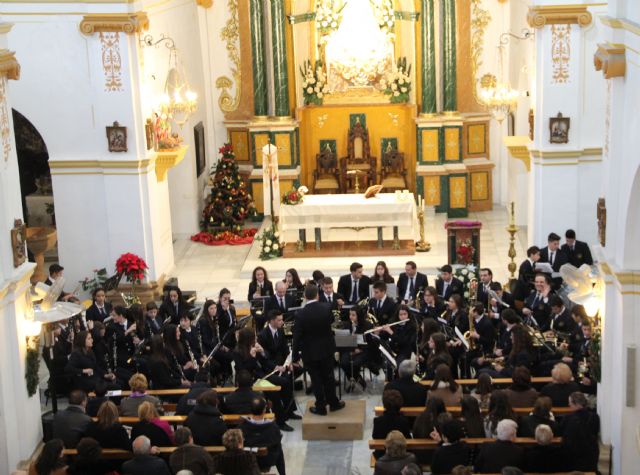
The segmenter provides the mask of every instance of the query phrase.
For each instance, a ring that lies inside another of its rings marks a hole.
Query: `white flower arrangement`
[[[476,266],[471,264],[467,265],[456,264],[452,266],[454,276],[458,278],[462,282],[464,290],[464,294],[465,300],[469,295],[469,288],[470,282],[474,279],[478,279],[477,274],[478,270]]]
[[[383,30],[391,39],[395,36],[394,32],[395,24],[395,11],[393,5],[393,0],[382,0],[378,5],[377,10],[378,24],[381,30]]]
[[[341,19],[341,12],[344,7],[344,4],[337,9],[332,0],[320,0],[315,11],[315,20],[318,31],[324,36],[328,35],[338,29]]]
[[[407,66],[407,61],[405,56],[398,59],[398,60],[396,65],[379,81],[378,86],[382,89],[384,93],[390,96],[390,103],[405,103],[409,101],[411,88],[411,80],[410,76],[411,72],[411,65]]]
[[[324,72],[322,62],[319,60],[313,64],[308,59],[300,69],[300,72],[303,78],[302,84],[304,101],[305,105],[312,104],[321,105],[323,101],[323,97],[328,91],[328,87],[326,83],[326,76]]]
[[[284,244],[279,241],[280,234],[273,225],[271,228],[267,229],[260,235],[256,235],[254,239],[258,239],[261,240],[261,251],[259,256],[261,260],[266,260],[281,257]]]

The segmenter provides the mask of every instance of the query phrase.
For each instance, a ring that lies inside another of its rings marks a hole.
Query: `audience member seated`
[[[385,437],[385,453],[376,461],[374,475],[394,475],[401,472],[405,466],[412,463],[416,463],[416,459],[415,455],[407,452],[407,442],[405,436],[399,431],[393,430]]]
[[[75,448],[80,439],[86,431],[91,421],[89,416],[85,412],[87,401],[87,396],[85,392],[81,390],[73,390],[69,395],[69,403],[67,408],[56,413],[53,420],[53,437],[63,441],[65,448]]]
[[[543,387],[540,394],[551,398],[553,407],[567,407],[569,395],[575,392],[579,391],[579,385],[574,381],[572,372],[569,366],[564,363],[557,363],[554,367],[551,374],[553,382]]]
[[[404,437],[411,438],[411,431],[409,423],[406,417],[400,413],[403,403],[403,398],[399,391],[395,390],[386,390],[383,394],[382,400],[384,411],[382,415],[374,418],[372,436],[373,439],[381,439],[386,438],[391,431],[396,430],[402,433]],[[382,456],[382,451],[376,451],[374,456],[378,457]]]
[[[519,366],[514,369],[512,376],[513,383],[509,388],[505,390],[510,404],[512,408],[528,407],[532,407],[538,397],[538,393],[531,385],[531,375],[529,369],[523,366]]]
[[[226,414],[246,414],[250,413],[253,399],[261,396],[261,394],[253,390],[253,378],[250,372],[246,370],[240,370],[237,374],[236,379],[237,389],[232,393],[226,396],[222,405],[222,411]]]
[[[460,420],[463,424],[463,429],[466,437],[473,438],[480,438],[485,437],[484,425],[478,401],[477,399],[469,395],[464,395],[461,401],[461,416]]]
[[[517,424],[514,420],[508,419],[502,419],[497,425],[497,441],[482,444],[475,462],[475,472],[482,473],[495,473],[501,471],[503,467],[512,466],[520,468],[524,467],[524,449],[515,444],[515,440],[517,431]]]
[[[88,398],[87,404],[85,409],[86,413],[89,417],[97,417],[97,413],[101,406],[104,402],[109,400],[109,397],[107,397],[108,387],[104,382],[101,381],[97,384],[94,392],[95,396]]]
[[[152,403],[145,401],[138,407],[138,414],[139,422],[132,425],[131,439],[135,439],[141,436],[146,436],[151,442],[153,446],[165,447],[174,445],[173,431],[169,423],[160,419],[157,411]]]
[[[549,426],[554,434],[558,435],[557,424],[551,411],[552,407],[552,403],[550,398],[545,396],[540,396],[534,404],[532,413],[521,418],[519,425],[518,432],[518,437],[534,437],[537,426],[543,424]]]
[[[266,472],[273,466],[277,468],[279,475],[286,475],[284,455],[281,442],[282,434],[278,426],[274,421],[265,419],[265,415],[267,407],[267,403],[264,397],[259,397],[252,400],[251,417],[243,421],[239,427],[243,434],[245,446],[258,448],[262,447],[266,447],[268,452],[266,456],[257,456],[258,465],[261,471]]]
[[[506,466],[501,470],[500,475],[524,475],[524,472],[519,468],[518,467]]]
[[[404,406],[416,407],[418,406],[422,407],[426,404],[427,390],[425,386],[413,380],[416,369],[416,365],[414,361],[410,360],[403,360],[399,366],[398,371],[399,378],[386,384],[384,390],[395,390],[399,391],[403,398]]]
[[[439,416],[447,412],[443,400],[436,396],[432,396],[427,402],[425,409],[416,419],[413,426],[413,437],[423,439],[428,438],[432,438]],[[419,450],[414,452],[420,464],[426,464],[430,463],[433,452],[428,450]]]
[[[469,448],[461,439],[465,436],[463,428],[459,420],[451,420],[442,424],[440,435],[443,443],[433,454],[431,465],[431,470],[434,475],[438,475],[449,474],[456,465],[467,465],[470,461],[471,452]]]
[[[159,414],[164,414],[160,400],[154,396],[146,394],[146,390],[148,389],[148,382],[146,376],[141,373],[134,373],[129,380],[129,385],[131,389],[131,395],[122,399],[119,408],[121,416],[135,417],[138,413],[138,408],[143,402],[148,401],[154,405]]]
[[[169,462],[171,470],[176,473],[182,470],[188,470],[194,475],[208,475],[214,473],[214,464],[213,459],[210,454],[206,452],[203,447],[195,444],[190,429],[186,427],[182,427],[177,429],[174,435],[176,444],[179,447],[171,454]]]
[[[28,475],[67,475],[67,466],[64,460],[63,452],[64,444],[61,439],[55,438],[46,443],[36,461],[31,463],[28,471]]]
[[[507,395],[504,390],[492,391],[489,407],[489,412],[485,418],[484,422],[485,436],[489,438],[495,438],[497,434],[497,426],[502,419],[516,420],[516,416],[509,403]]]
[[[230,429],[225,432],[222,439],[225,451],[214,458],[215,474],[230,475],[244,474],[249,475],[259,475],[260,471],[254,453],[244,451],[244,443],[242,431],[238,429]]]
[[[470,467],[462,465],[455,466],[452,470],[451,474],[454,475],[473,475],[473,473]]]
[[[182,395],[177,404],[175,414],[185,416],[189,415],[196,405],[198,396],[211,388],[209,372],[201,370],[196,374],[195,381],[189,389],[188,393]]]
[[[122,465],[122,473],[128,475],[171,475],[171,471],[163,459],[154,455],[157,453],[157,447],[152,446],[150,439],[143,435],[134,438],[132,446],[134,457]],[[141,408],[146,404],[153,408],[152,403],[144,402]]]
[[[114,468],[120,465],[118,461],[112,462],[101,459],[102,452],[102,448],[98,442],[94,439],[89,437],[83,437],[76,446],[77,454],[73,459],[73,462],[66,472],[70,475],[106,475],[114,472]]]
[[[462,396],[462,387],[457,384],[451,373],[450,367],[444,364],[437,365],[433,382],[428,392],[428,398],[436,396],[443,400],[446,406],[459,406]]]
[[[568,468],[564,462],[564,456],[560,447],[551,445],[554,435],[550,427],[545,424],[541,424],[536,427],[535,433],[536,445],[532,447],[527,448],[525,452],[525,469],[527,472],[544,473],[549,473],[560,472]]]
[[[422,471],[420,467],[415,463],[410,463],[405,466],[400,473],[402,475],[422,475]]]
[[[470,395],[478,400],[481,409],[485,410],[489,408],[490,397],[493,390],[492,383],[492,379],[490,375],[486,373],[479,373],[477,380],[477,384],[475,388],[471,391]]]
[[[131,451],[131,443],[126,430],[118,421],[119,414],[117,406],[112,401],[107,401],[103,403],[98,412],[97,421],[92,421],[86,431],[85,435],[96,440],[102,448],[108,448],[121,449]]]
[[[227,429],[225,424],[222,419],[221,414],[218,408],[218,398],[215,390],[210,389],[197,397],[197,404],[184,423],[185,426],[191,429],[195,443],[204,446],[218,446],[222,444],[222,437]]]
[[[570,469],[591,472],[597,471],[599,452],[598,436],[600,428],[600,422],[598,414],[588,408],[588,403],[585,395],[580,392],[573,392],[568,399],[569,406],[573,412],[562,419],[559,429],[559,434],[562,438],[562,446],[563,452]]]

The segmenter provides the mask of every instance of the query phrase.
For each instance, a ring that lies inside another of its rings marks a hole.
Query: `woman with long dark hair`
[[[295,289],[297,291],[301,291],[304,289],[304,285],[301,280],[297,271],[295,268],[290,268],[286,270],[285,277],[283,280],[287,287],[287,290],[291,289]]]
[[[396,355],[396,362],[398,367],[402,361],[410,358],[412,353],[416,351],[416,326],[414,320],[410,318],[409,307],[405,305],[399,305],[396,316],[394,320],[396,322],[401,321],[406,323],[394,325],[393,327],[388,324],[383,326],[374,333],[380,334],[381,338],[388,340],[390,348]]]
[[[371,284],[380,281],[386,284],[395,283],[395,279],[391,276],[388,268],[385,261],[378,261],[375,268],[374,273],[371,277]]]
[[[431,334],[429,339],[427,348],[428,350],[425,367],[425,379],[433,379],[436,368],[443,363],[451,368],[453,365],[453,359],[449,352],[447,344],[446,337],[443,333],[438,332]]]
[[[268,280],[268,275],[266,269],[260,265],[253,269],[251,281],[249,285],[247,301],[250,301],[256,298],[274,295],[274,291],[272,282]]]
[[[493,368],[483,368],[479,372],[486,372],[493,377],[511,377],[515,368],[521,366],[532,369],[536,362],[536,355],[534,350],[532,338],[528,331],[521,325],[515,325],[511,331],[512,348],[510,353],[503,362],[494,364]]]
[[[73,350],[70,355],[65,370],[72,377],[72,384],[74,389],[81,389],[86,392],[90,392],[94,391],[99,381],[110,382],[114,389],[119,387],[116,383],[116,378],[114,372],[105,372],[102,367],[96,360],[95,354],[92,349],[93,345],[93,336],[87,331],[81,331],[75,335],[73,345]]]
[[[469,395],[464,395],[461,400],[461,417],[460,421],[463,423],[465,432],[465,437],[470,438],[481,438],[485,437],[485,432],[479,404],[477,399]]]
[[[428,317],[434,321],[441,317],[442,313],[446,310],[445,305],[441,300],[437,293],[437,291],[434,287],[430,286],[425,288],[422,299],[420,310],[424,318]]]
[[[118,422],[119,414],[117,406],[112,401],[104,401],[100,407],[97,414],[97,421],[92,421],[86,431],[85,435],[98,441],[102,448],[111,448],[116,449],[131,450],[131,442],[125,428]]]
[[[34,463],[31,464],[29,468],[29,475],[67,475],[67,466],[65,462],[63,453],[64,445],[62,439],[53,439],[45,444],[40,454]]]
[[[167,324],[163,329],[162,335],[164,344],[165,351],[169,364],[175,365],[179,372],[189,381],[194,381],[196,372],[194,366],[182,341],[181,336],[180,327],[172,324]]]
[[[342,350],[340,356],[340,365],[345,375],[346,381],[354,380],[362,386],[363,390],[366,389],[366,383],[362,375],[362,368],[368,363],[370,356],[370,351],[368,347],[359,347],[352,350]],[[366,320],[364,309],[356,306],[349,309],[349,320],[343,323],[343,329],[349,330],[350,334],[355,335],[360,335],[372,328],[371,323]],[[354,386],[350,382],[345,391],[350,393]]]
[[[203,358],[207,358],[218,344],[221,338],[219,321],[218,304],[213,300],[207,299],[203,307],[202,312],[197,322],[196,327],[202,347]],[[227,348],[220,345],[209,361],[210,374],[215,375],[219,375],[219,382],[221,382],[231,375],[231,362],[233,359],[231,353]]]
[[[501,420],[506,419],[517,420],[516,415],[512,409],[507,395],[504,390],[497,390],[492,392],[489,405],[489,412],[485,418],[484,422],[485,434],[486,438],[497,438],[497,425]]]
[[[433,437],[431,436],[435,429],[437,420],[439,415],[446,413],[446,407],[444,401],[436,396],[432,396],[427,402],[424,410],[416,419],[413,426],[412,434],[415,439],[428,439]],[[432,455],[432,451],[418,450],[414,452],[420,464],[426,464],[430,463]]]
[[[235,328],[236,320],[236,311],[231,298],[231,292],[226,288],[222,288],[219,293],[219,299],[217,305],[217,317],[219,338],[223,340],[220,350],[223,352],[229,352],[235,348],[236,344]]]
[[[153,335],[151,342],[151,355],[148,361],[148,365],[153,389],[174,389],[182,387],[187,387],[191,384],[182,374],[179,368],[170,356],[168,358],[168,351],[165,351],[165,347],[162,335]],[[176,327],[174,326],[174,333]]]
[[[161,321],[163,322],[179,325],[180,317],[188,312],[188,306],[179,287],[175,286],[170,288],[169,288],[167,296],[163,301],[161,305],[158,313]]]
[[[445,364],[441,364],[436,367],[433,381],[431,387],[428,392],[428,398],[436,396],[443,400],[446,406],[458,406],[462,397],[462,388],[455,380],[452,375],[450,367]]]

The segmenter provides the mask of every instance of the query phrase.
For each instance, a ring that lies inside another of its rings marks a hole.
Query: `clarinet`
[[[114,333],[113,342],[113,355],[114,371],[118,364],[117,355],[117,340],[115,335]]]
[[[177,359],[176,355],[172,352],[171,353],[171,354],[175,363],[179,370],[182,380],[187,380],[187,379],[184,373],[183,369],[181,365]]]
[[[194,354],[189,343],[186,338],[184,342],[186,346],[189,356],[193,364],[194,369],[197,371],[199,370],[198,364]]]
[[[193,330],[197,332],[198,341],[201,353],[202,356],[204,354],[202,337],[200,329],[198,325]]]

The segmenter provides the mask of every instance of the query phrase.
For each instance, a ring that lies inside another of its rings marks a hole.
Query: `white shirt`
[[[278,333],[277,329],[274,329],[269,323],[269,328],[272,334],[272,337],[276,338],[276,334]]]
[[[407,284],[407,288],[405,293],[404,300],[409,300],[411,299],[411,295],[410,291],[412,282],[413,282],[413,286],[415,291],[415,276],[413,277],[411,277],[407,275],[408,279]]]

